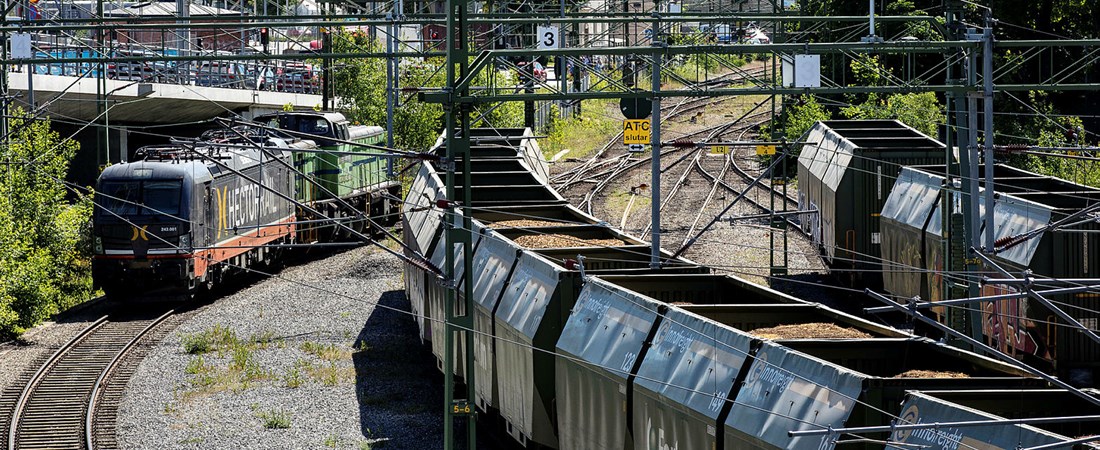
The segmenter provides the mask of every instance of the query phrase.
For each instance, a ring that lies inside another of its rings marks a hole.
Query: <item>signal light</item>
[[[266,47],[270,41],[269,28],[260,28],[259,33],[260,31],[260,41],[262,45]]]

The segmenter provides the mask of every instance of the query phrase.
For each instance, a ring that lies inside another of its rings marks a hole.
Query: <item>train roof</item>
[[[188,145],[178,144],[146,146],[138,149],[135,153],[137,161],[109,166],[100,176],[100,180],[143,179],[159,179],[178,178],[192,180],[196,183],[203,183],[211,180],[222,171],[235,172],[269,161],[271,157],[255,147],[245,146],[247,142],[242,140],[223,142],[204,142],[194,145],[194,150],[190,150]],[[312,141],[289,141],[285,139],[268,137],[264,142],[267,152],[281,158],[288,155],[281,149],[317,147]]]
[[[147,179],[179,179],[192,180],[196,183],[203,183],[213,179],[210,169],[204,163],[192,160],[188,161],[152,161],[143,160],[107,166],[100,175],[99,181]]]
[[[872,166],[887,163],[896,165],[927,164],[942,159],[946,151],[944,144],[896,120],[838,120],[817,122],[799,139],[801,148],[798,158],[799,171],[804,170],[835,192],[845,180],[850,180],[869,170],[878,171]]]
[[[994,234],[997,239],[1017,236],[1030,231],[1039,229],[1055,220],[1100,202],[1100,190],[1048,176],[1044,176],[1003,165],[997,165],[994,170],[994,184],[997,195],[994,206]],[[940,192],[945,182],[944,166],[916,166],[903,169],[882,210],[881,217],[899,222],[918,230],[924,228],[927,219],[928,231],[938,235],[941,231]],[[1001,251],[999,257],[1024,266],[1030,264],[1040,245],[1040,239],[1031,239]],[[986,207],[985,196],[981,195],[978,199],[981,216],[984,220]],[[979,191],[985,192],[984,167]]]
[[[288,111],[286,112],[279,112],[257,116],[254,120],[257,121],[261,121],[266,118],[281,116],[317,117],[322,117],[334,123],[344,122],[348,121],[342,113],[333,111],[326,111],[322,112],[314,111]]]

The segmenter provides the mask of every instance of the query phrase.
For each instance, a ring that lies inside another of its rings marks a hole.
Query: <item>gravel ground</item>
[[[267,279],[207,306],[151,350],[131,380],[119,412],[118,435],[123,448],[379,448],[438,448],[442,446],[442,381],[429,351],[416,343],[415,323],[402,311],[409,311],[401,286],[401,266],[396,258],[369,248],[362,248],[284,270],[278,278]],[[216,327],[230,331],[243,343],[236,350],[212,351],[200,357],[184,352],[184,341],[197,342],[195,337]]]

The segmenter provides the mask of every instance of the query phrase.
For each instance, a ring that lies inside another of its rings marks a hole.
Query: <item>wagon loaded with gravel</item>
[[[910,390],[1046,388],[1046,384],[1009,365],[768,289],[664,253],[659,268],[651,268],[648,244],[568,205],[545,182],[544,165],[531,155],[537,147],[527,130],[513,135],[474,134],[485,138],[471,156],[477,179],[471,198],[458,200],[457,210],[471,213],[471,311],[464,311],[460,301],[454,314],[472,316],[474,367],[446,367],[462,379],[473,373],[476,383],[468,398],[479,412],[522,445],[563,449],[620,448],[829,449],[835,443],[817,438],[790,438],[788,430],[888,423]],[[426,162],[415,181],[406,206],[406,242],[440,266],[447,260],[441,206],[443,172]],[[446,289],[439,277],[414,265],[407,265],[406,286],[425,339],[431,340],[437,358],[441,360],[440,334]],[[456,274],[463,274],[465,262],[456,252]],[[844,448],[876,448],[874,443],[856,443]],[[463,344],[458,346],[456,361],[465,361]],[[515,166],[529,171],[526,176],[515,172]],[[467,228],[457,219],[454,228]]]

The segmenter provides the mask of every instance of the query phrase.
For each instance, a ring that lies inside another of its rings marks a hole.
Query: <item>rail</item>
[[[111,375],[138,342],[176,312],[170,310],[153,319],[112,320],[110,316],[103,316],[87,327],[52,354],[38,369],[23,388],[13,408],[7,438],[8,448],[15,449],[19,443],[26,447],[89,449],[95,448],[94,424],[99,398]],[[79,432],[82,425],[85,432]]]
[[[13,450],[16,449],[16,440],[18,433],[18,425],[25,407],[35,387],[41,380],[45,374],[62,356],[78,343],[88,336],[95,330],[107,322],[108,316],[103,316],[91,324],[80,333],[62,346],[40,367],[24,387],[15,405],[9,425],[8,448]]]
[[[175,310],[170,310],[159,317],[155,319],[148,325],[144,328],[122,348],[100,374],[94,385],[89,398],[89,403],[86,410],[85,427],[85,436],[86,448],[89,450],[95,449],[93,430],[93,425],[94,417],[101,390],[110,373],[114,370],[126,355],[131,348],[154,328],[160,324],[166,319],[175,313]]]

